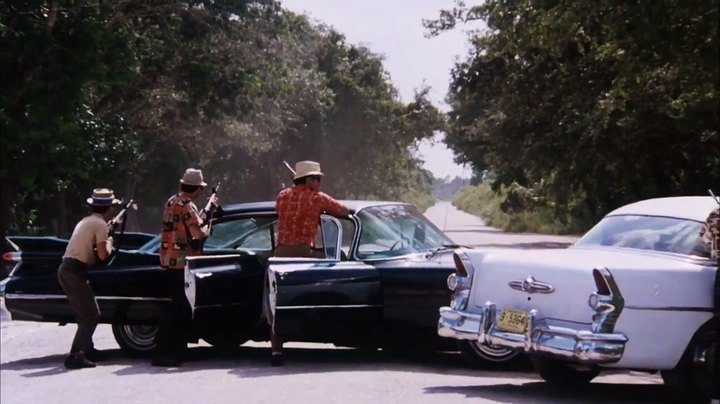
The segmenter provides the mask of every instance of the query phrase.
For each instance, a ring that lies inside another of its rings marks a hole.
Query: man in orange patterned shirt
[[[336,216],[348,216],[349,212],[347,208],[339,202],[328,195],[319,191],[323,175],[319,163],[312,161],[303,161],[296,163],[295,174],[293,179],[294,187],[282,190],[278,195],[276,201],[276,210],[278,214],[278,242],[273,256],[280,257],[315,257],[313,250],[315,237],[320,221],[320,214],[325,213]],[[272,365],[280,367],[283,363],[282,350],[283,340],[275,335],[271,310],[266,307],[266,316],[271,327]]]
[[[209,228],[193,201],[201,196],[206,185],[201,170],[188,168],[180,182],[180,192],[170,197],[164,205],[160,252],[160,264],[166,271],[166,293],[171,300],[171,304],[164,308],[160,319],[159,330],[155,337],[156,346],[152,366],[180,366],[186,348],[191,317],[189,304],[185,297],[184,280],[184,269],[187,257],[202,255],[201,241],[208,237],[210,233]],[[214,206],[218,206],[217,196],[211,196],[210,201]]]

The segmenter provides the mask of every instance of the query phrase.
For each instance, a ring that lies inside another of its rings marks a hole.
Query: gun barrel
[[[296,174],[295,170],[293,169],[287,161],[283,161],[283,163],[287,169],[291,172],[294,177]]]

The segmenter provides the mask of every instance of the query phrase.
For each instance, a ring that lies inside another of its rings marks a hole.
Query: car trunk
[[[518,251],[511,254],[489,251],[473,276],[472,304],[479,308],[488,302],[496,303],[498,310],[513,308],[526,311],[538,309],[543,318],[590,324],[594,311],[588,305],[589,294],[598,291],[592,273],[593,268],[605,267],[612,273],[625,300],[625,307],[636,305],[640,307],[675,307],[690,306],[703,307],[712,303],[699,294],[688,301],[688,294],[682,290],[696,290],[703,281],[705,271],[699,266],[683,258],[635,250],[570,248],[561,250],[532,250]],[[542,286],[532,291],[522,290],[522,284],[531,277]],[[684,272],[688,276],[657,276],[659,270],[663,273]],[[541,291],[543,284],[552,287],[552,291]],[[680,289],[677,284],[678,279],[685,285]],[[509,286],[515,280],[516,288]]]

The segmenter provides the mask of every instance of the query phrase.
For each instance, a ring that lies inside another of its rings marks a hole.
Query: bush
[[[514,184],[507,187],[501,187],[496,194],[488,183],[482,183],[476,186],[467,186],[462,188],[453,198],[452,202],[455,207],[468,213],[482,217],[488,225],[509,232],[525,232],[549,234],[583,234],[592,224],[576,220],[564,209],[557,209],[549,204],[533,190]]]

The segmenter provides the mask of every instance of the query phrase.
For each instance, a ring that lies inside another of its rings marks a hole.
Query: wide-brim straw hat
[[[117,205],[121,204],[121,201],[115,197],[112,189],[104,188],[95,188],[93,192],[92,196],[85,201],[92,206],[106,206]]]
[[[310,176],[324,176],[324,173],[322,173],[319,163],[314,161],[301,161],[296,163],[295,168],[295,174],[294,179]]]
[[[205,186],[208,184],[204,181],[202,172],[200,169],[188,168],[185,172],[180,182],[181,183],[186,185],[197,186]]]

